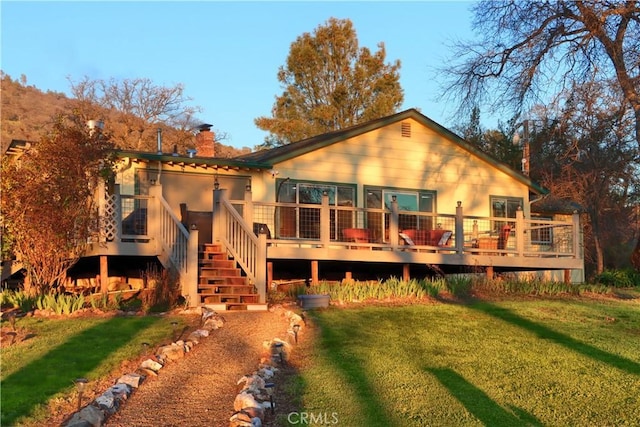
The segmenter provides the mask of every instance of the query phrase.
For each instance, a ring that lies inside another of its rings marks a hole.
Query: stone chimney
[[[199,126],[198,125],[199,133],[195,135],[196,155],[202,157],[215,157],[215,149],[214,145],[215,141],[215,134],[211,130],[212,125],[208,124],[203,124]]]

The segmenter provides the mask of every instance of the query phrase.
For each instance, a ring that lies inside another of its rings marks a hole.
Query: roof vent
[[[402,122],[401,125],[401,136],[404,137],[410,138],[411,136],[411,123],[407,122]]]

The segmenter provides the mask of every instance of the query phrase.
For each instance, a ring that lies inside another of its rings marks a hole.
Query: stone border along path
[[[115,414],[147,377],[159,375],[162,368],[171,362],[179,361],[214,330],[221,328],[225,322],[224,317],[214,311],[199,307],[183,312],[187,314],[200,314],[202,327],[189,334],[186,340],[181,340],[159,347],[153,356],[143,361],[135,372],[126,374],[120,377],[115,384],[78,411],[72,414],[62,423],[62,427],[99,427],[104,425],[109,417]],[[291,356],[297,336],[306,325],[303,317],[281,306],[275,306],[268,310],[286,319],[288,326],[286,339],[276,338],[263,342],[263,353],[257,370],[252,374],[241,377],[237,383],[241,388],[235,398],[233,406],[234,413],[229,420],[229,427],[262,427],[266,411],[271,411],[272,397],[269,393],[273,390],[274,385],[271,381],[278,371],[278,365],[284,364]]]

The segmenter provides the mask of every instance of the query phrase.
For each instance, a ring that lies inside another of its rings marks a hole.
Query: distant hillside
[[[0,104],[0,140],[3,154],[12,140],[22,140],[35,141],[40,139],[43,134],[50,126],[54,118],[60,114],[68,113],[76,107],[87,111],[87,106],[74,99],[68,98],[65,94],[49,91],[45,93],[33,86],[28,86],[26,77],[14,80],[7,74],[1,72]],[[157,127],[143,122],[139,118],[125,117],[117,112],[104,110],[96,106],[89,106],[90,110],[96,112],[96,118],[102,119],[105,123],[105,130],[112,135],[116,144],[121,148],[133,149],[141,144],[139,138],[143,138],[142,149],[156,152]],[[193,148],[193,135],[189,133],[170,128],[163,127],[163,143],[165,152],[171,152],[175,145],[180,153],[186,153],[186,148]],[[216,142],[216,157],[234,157],[249,152],[248,147],[241,150]],[[135,122],[140,131],[131,136],[131,122]]]

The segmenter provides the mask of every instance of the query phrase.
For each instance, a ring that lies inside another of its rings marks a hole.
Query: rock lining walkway
[[[226,319],[224,326],[213,331],[180,360],[168,363],[159,373],[157,377],[149,376],[119,410],[106,421],[105,426],[114,427],[166,427],[177,426],[204,427],[229,426],[229,420],[234,412],[234,401],[240,387],[237,383],[244,376],[252,373],[258,369],[261,357],[265,352],[264,343],[278,337],[283,339],[287,339],[289,324],[282,311],[252,312],[236,311],[218,313]]]

